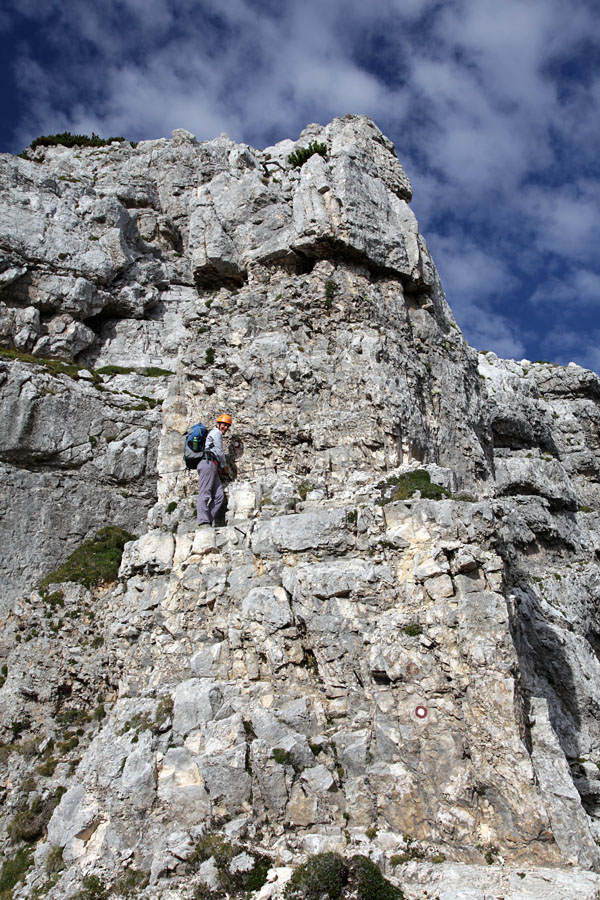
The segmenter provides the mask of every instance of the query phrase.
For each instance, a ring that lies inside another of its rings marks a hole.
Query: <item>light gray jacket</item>
[[[220,430],[215,426],[208,433],[205,444],[205,450],[211,453],[217,460],[219,464],[219,468],[225,468],[227,464],[223,444],[223,436]]]

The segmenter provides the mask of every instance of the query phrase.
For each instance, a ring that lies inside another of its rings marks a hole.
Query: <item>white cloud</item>
[[[510,317],[498,311],[503,296],[515,287],[516,281],[509,268],[503,261],[489,256],[464,234],[456,233],[451,236],[431,235],[429,242],[448,300],[456,318],[470,344],[478,348],[492,350],[501,356],[516,358],[524,356],[525,348],[523,337],[518,334],[518,326]]]
[[[575,269],[569,268],[564,270],[560,278],[552,277],[539,284],[530,298],[530,302],[534,305],[556,305],[565,306],[569,308],[596,307],[600,308],[600,274],[588,269]]]

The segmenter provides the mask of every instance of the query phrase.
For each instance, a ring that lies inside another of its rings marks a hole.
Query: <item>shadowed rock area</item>
[[[37,147],[26,159],[0,156],[0,330],[1,474],[0,723],[2,898],[149,898],[311,898],[311,865],[334,898],[480,900],[487,897],[592,900],[600,889],[600,663],[599,378],[578,366],[508,361],[469,348],[455,322],[410,205],[411,187],[391,144],[365,116],[347,116],[260,151],[223,136],[206,143],[179,129],[171,139],[94,148]],[[216,529],[195,529],[196,476],[182,467],[182,442],[188,426],[228,411],[235,422],[226,444],[230,473],[227,510]],[[93,536],[110,526],[136,536],[117,551]],[[96,580],[84,569],[91,554],[106,554],[107,574]],[[296,168],[287,157],[314,142],[324,146]]]

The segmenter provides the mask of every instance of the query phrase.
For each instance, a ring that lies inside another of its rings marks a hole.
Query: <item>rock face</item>
[[[319,851],[368,854],[411,898],[436,889],[441,897],[562,897],[568,864],[570,897],[593,897],[599,888],[600,786],[599,454],[600,380],[580,368],[506,361],[470,349],[456,326],[410,206],[411,187],[387,138],[365,117],[345,117],[260,152],[222,137],[202,144],[182,129],[167,139],[95,149],[38,148],[28,159],[0,157],[0,340],[2,519],[1,721],[5,813],[0,835],[7,860],[26,842],[38,844],[16,892],[70,897],[91,874],[119,894],[125,875],[149,898],[225,889],[216,838],[235,848],[227,875],[239,887],[268,859],[274,868],[259,897],[280,896],[294,864]],[[231,474],[226,516],[218,529],[194,531],[195,477],[181,468],[182,437],[189,425],[227,410],[235,419],[227,448]],[[125,547],[118,582],[91,589],[71,583],[35,589],[83,540],[105,525],[118,525],[140,536]],[[315,140],[326,147],[295,169],[287,156]]]

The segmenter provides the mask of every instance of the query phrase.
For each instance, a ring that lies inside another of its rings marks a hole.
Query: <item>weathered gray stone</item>
[[[194,874],[184,865],[212,829],[231,843],[241,872],[259,848],[283,863],[298,863],[307,851],[367,852],[387,873],[410,836],[425,856],[392,871],[408,896],[591,897],[598,887],[598,876],[556,866],[597,866],[600,833],[598,603],[600,381],[582,369],[503,360],[470,350],[456,327],[409,204],[411,189],[390,143],[366,117],[348,116],[262,151],[221,138],[201,143],[183,129],[166,139],[94,149],[38,148],[30,159],[0,158],[0,343],[13,352],[0,359],[3,429],[0,441],[3,585],[0,637],[0,762],[5,808],[0,838],[23,804],[67,788],[48,825],[48,840],[64,848],[67,865],[53,893],[73,897],[87,872],[111,886],[124,866],[151,872],[151,900],[191,895],[200,881],[218,888],[218,868],[208,860]],[[225,410],[235,419],[227,444],[229,508],[213,529],[195,530],[196,477],[182,468],[182,437],[195,420],[210,424]],[[38,592],[32,587],[99,527],[116,524],[139,536],[124,549],[118,583]],[[452,494],[443,500],[399,499],[402,483],[420,469]],[[43,843],[20,892],[33,896],[47,881]],[[327,147],[296,169],[286,157],[314,140]],[[286,872],[261,889],[260,900],[281,897]],[[436,851],[456,861],[433,867]]]

